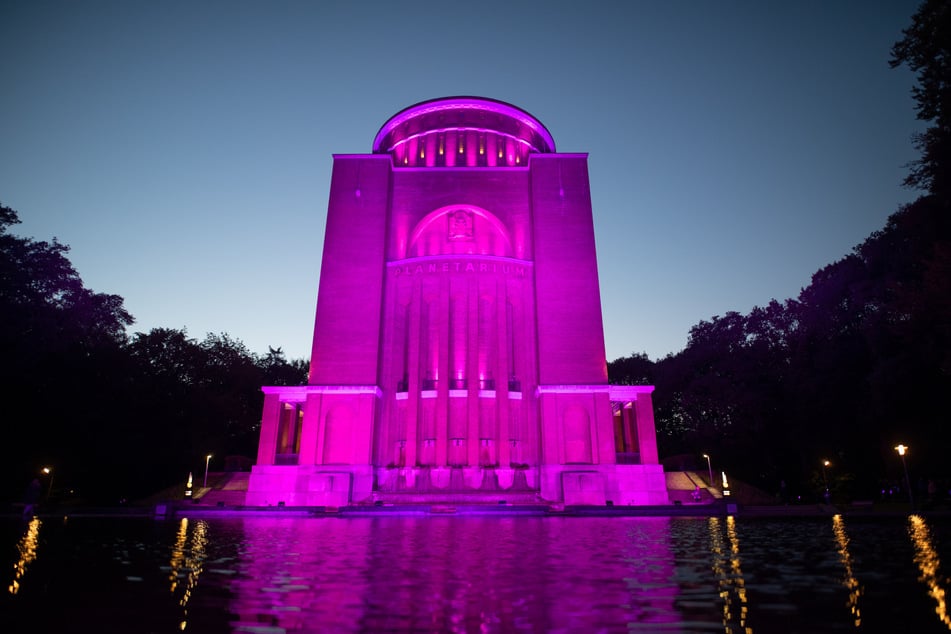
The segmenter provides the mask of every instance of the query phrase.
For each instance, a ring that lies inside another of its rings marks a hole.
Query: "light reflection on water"
[[[853,559],[849,549],[849,538],[842,515],[837,514],[832,517],[834,533],[839,555],[839,560],[843,566],[844,572],[842,583],[849,591],[848,601],[847,605],[853,618],[853,623],[856,628],[861,627],[861,612],[859,603],[863,590],[853,572]]]
[[[101,632],[244,632],[260,634],[283,632],[736,632],[949,631],[951,622],[945,602],[948,579],[941,571],[940,558],[950,556],[951,524],[946,518],[845,519],[840,514],[829,518],[770,520],[728,516],[705,518],[610,518],[457,516],[453,517],[311,518],[269,517],[153,520],[72,518],[67,522],[33,521],[1,524],[13,566],[9,590],[0,606],[5,631],[70,631],[87,622]]]
[[[29,565],[36,557],[39,530],[42,523],[40,518],[34,516],[29,521],[25,532],[20,539],[16,546],[17,551],[19,556],[18,560],[14,565],[14,577],[8,588],[9,593],[14,595],[18,593],[20,588],[20,580],[25,574]]]
[[[911,515],[909,519],[909,530],[915,549],[915,559],[920,571],[919,581],[923,582],[928,587],[928,593],[936,602],[935,612],[939,619],[951,629],[951,621],[948,614],[945,598],[946,594],[944,587],[948,583],[948,579],[940,574],[940,560],[933,546],[928,526],[924,518],[918,515]]]

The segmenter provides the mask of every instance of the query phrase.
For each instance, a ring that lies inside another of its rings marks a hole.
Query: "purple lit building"
[[[395,114],[377,133],[371,154],[335,155],[308,385],[295,387],[266,387],[258,458],[249,482],[247,505],[345,505],[383,501],[540,500],[570,504],[667,504],[665,476],[658,461],[650,386],[613,386],[608,384],[586,154],[557,153],[552,135],[535,117],[511,105],[483,98],[457,97],[423,102]]]

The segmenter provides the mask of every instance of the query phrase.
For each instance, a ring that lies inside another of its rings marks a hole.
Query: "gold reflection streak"
[[[723,624],[725,632],[730,632],[730,614],[731,600],[723,562],[723,544],[719,528],[719,518],[715,517],[710,517],[708,521],[711,540],[711,551],[714,556],[713,561],[713,571],[718,580],[718,595],[723,601]]]
[[[182,518],[180,524],[175,543],[172,549],[172,553],[170,563],[170,574],[169,579],[171,583],[170,592],[174,593],[178,583],[178,574],[184,560],[185,554],[184,549],[187,537],[188,522],[187,518]]]
[[[838,546],[839,559],[845,570],[845,577],[842,584],[849,590],[848,605],[854,620],[854,626],[857,628],[861,626],[861,614],[859,606],[859,600],[863,592],[863,589],[854,575],[852,559],[848,549],[849,539],[845,529],[844,521],[841,514],[835,514],[832,518],[834,535]]]
[[[179,581],[182,576],[183,571],[187,571],[184,577],[184,588],[179,604],[185,611],[183,616],[187,616],[187,604],[203,570],[203,563],[206,557],[207,535],[208,524],[200,520],[196,522],[192,531],[190,544],[188,541],[188,534],[189,524],[187,518],[183,518],[179,526],[170,562],[170,572],[169,579],[171,583],[170,592],[174,594],[179,585]],[[185,630],[187,626],[187,619],[183,618],[179,625],[179,630]]]
[[[182,598],[179,603],[183,608],[187,605],[193,590],[197,586],[198,578],[203,570],[202,565],[206,555],[205,551],[207,543],[207,523],[200,520],[195,525],[190,545],[185,560],[185,567],[188,571],[184,592]]]
[[[27,566],[35,560],[37,551],[39,530],[42,523],[38,517],[34,516],[30,521],[26,531],[17,544],[17,549],[19,553],[19,561],[14,565],[15,575],[8,589],[11,595],[16,595],[21,587],[20,580],[26,573]]]
[[[736,586],[736,593],[740,601],[740,626],[746,634],[752,634],[752,629],[746,625],[748,614],[748,602],[745,581],[740,564],[739,547],[739,542],[735,526],[735,516],[729,515],[726,519],[727,532],[731,548],[731,556],[730,560],[731,564],[733,582]]]
[[[909,531],[916,553],[914,558],[921,572],[918,580],[926,584],[929,588],[929,594],[937,603],[935,612],[941,621],[951,629],[951,618],[948,613],[946,602],[946,591],[940,584],[940,578],[939,574],[940,560],[932,544],[929,530],[924,518],[918,515],[910,515],[909,520]]]
[[[726,520],[726,531],[730,543],[728,552],[722,536],[719,518],[711,517],[708,522],[711,541],[711,549],[714,556],[713,563],[713,571],[718,579],[718,595],[723,602],[723,626],[726,633],[731,634],[735,631],[741,631],[747,634],[752,634],[752,628],[746,625],[748,613],[748,599],[740,565],[739,543],[735,528],[735,518],[729,515]],[[734,618],[733,609],[739,607],[739,630],[735,629],[733,624]],[[739,605],[734,607],[734,594],[739,601]]]

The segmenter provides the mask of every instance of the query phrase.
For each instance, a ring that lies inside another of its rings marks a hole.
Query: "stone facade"
[[[508,104],[480,98],[446,98],[418,104],[393,116],[377,134],[371,155],[335,155],[308,386],[267,387],[258,457],[250,478],[248,505],[334,505],[371,503],[385,498],[446,501],[514,497],[570,504],[667,504],[664,474],[658,463],[650,386],[608,386],[587,162],[585,154],[559,154],[547,129],[531,115]]]

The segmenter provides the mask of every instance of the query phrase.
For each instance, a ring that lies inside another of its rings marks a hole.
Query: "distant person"
[[[702,496],[700,488],[698,484],[692,494],[693,500],[696,502],[700,502]]]
[[[35,507],[40,497],[41,491],[41,482],[36,478],[34,478],[27,488],[24,497],[24,508],[23,513],[24,517],[31,517],[34,513]]]

